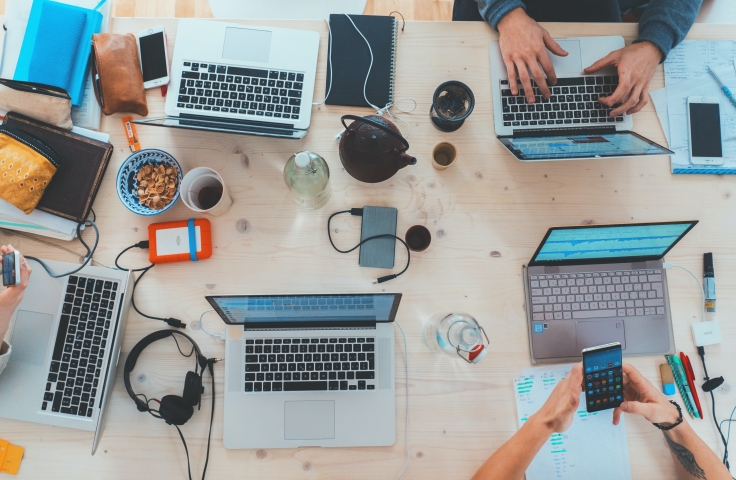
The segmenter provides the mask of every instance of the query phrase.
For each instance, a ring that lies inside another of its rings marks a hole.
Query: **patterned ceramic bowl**
[[[156,149],[145,149],[134,153],[125,160],[119,169],[116,180],[116,188],[118,196],[124,206],[134,213],[144,216],[153,216],[164,212],[171,208],[178,200],[180,196],[180,187],[182,180],[182,169],[174,157],[164,151]],[[176,169],[177,177],[176,192],[172,201],[161,209],[153,209],[141,204],[137,193],[138,187],[137,175],[141,168],[150,163],[156,167],[160,165],[170,166]]]

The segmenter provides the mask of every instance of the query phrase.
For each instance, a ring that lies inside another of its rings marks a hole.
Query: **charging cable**
[[[705,351],[703,346],[697,346],[698,352],[703,366],[705,382],[701,387],[703,391],[709,393],[712,401],[712,413],[713,419],[724,446],[724,454],[722,460],[723,464],[730,470],[728,455],[728,440],[723,434],[721,426],[723,422],[719,423],[717,419],[716,412],[715,397],[713,391],[725,382],[723,377],[709,378],[705,361]],[[705,321],[705,293],[702,285],[699,279],[687,268],[673,263],[664,262],[662,267],[666,269],[673,268],[678,268],[688,272],[698,285],[702,295],[702,316],[701,321]],[[730,432],[730,423],[729,425],[729,434]]]
[[[129,269],[121,267],[118,262],[121,256],[128,251],[134,248],[147,249],[149,248],[149,241],[142,241],[130,246],[119,253],[115,260],[115,267],[121,270],[131,272],[141,272],[134,282],[131,294],[131,304],[135,311],[140,315],[146,318],[165,322],[170,326],[177,328],[185,328],[186,324],[180,320],[172,317],[166,318],[159,317],[148,315],[140,311],[136,305],[134,297],[136,287],[145,274],[156,265],[152,263],[145,267],[134,269]]]
[[[205,327],[203,322],[203,318],[206,314],[212,312],[216,312],[213,308],[202,313],[199,319],[199,325],[203,332],[212,337],[217,338],[223,341],[227,340],[226,339],[226,332],[224,331],[219,334],[215,334],[208,331]]]
[[[400,480],[408,468],[410,459],[409,440],[409,375],[408,356],[408,352],[405,333],[404,333],[403,329],[398,321],[394,321],[395,324],[401,332],[403,339],[405,358],[406,397],[405,431],[406,462],[404,468],[397,478],[397,480]]]
[[[405,246],[407,253],[407,261],[403,270],[396,274],[393,274],[377,278],[374,282],[374,284],[380,284],[398,277],[408,270],[410,262],[410,249],[404,240],[397,236],[392,234],[382,234],[369,237],[363,240],[355,246],[347,250],[341,250],[336,247],[331,237],[331,231],[330,226],[332,218],[337,215],[345,213],[349,213],[354,216],[362,216],[363,212],[363,208],[351,208],[353,209],[335,212],[328,218],[327,227],[329,240],[333,248],[340,253],[349,253],[355,250],[368,241],[380,238],[392,238],[400,241]]]

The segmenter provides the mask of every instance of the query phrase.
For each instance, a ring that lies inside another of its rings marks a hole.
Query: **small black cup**
[[[417,252],[421,252],[427,249],[431,242],[431,235],[428,229],[421,225],[415,225],[408,229],[405,236],[405,240],[410,250]]]
[[[451,132],[455,131],[461,127],[467,117],[471,114],[474,107],[474,95],[468,86],[461,82],[457,81],[447,81],[438,86],[433,95],[433,102],[430,111],[430,117],[435,127],[444,132]]]

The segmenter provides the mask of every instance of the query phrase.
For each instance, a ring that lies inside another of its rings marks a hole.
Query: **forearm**
[[[639,25],[639,36],[634,42],[649,41],[658,47],[665,58],[671,49],[681,42],[693,24],[701,6],[703,0],[651,0],[641,17]]]
[[[521,479],[529,465],[543,445],[549,438],[552,432],[551,428],[532,416],[514,435],[485,462],[471,480],[493,480],[497,479],[510,480]]]
[[[5,290],[0,293],[0,344],[5,337],[13,314],[22,299],[23,295],[22,291],[14,290],[18,287],[12,287]]]
[[[525,5],[522,0],[476,0],[479,5],[479,11],[484,20],[490,24],[496,31],[499,22],[508,13],[517,8],[525,8]]]
[[[716,455],[693,430],[686,421],[671,430],[663,432],[677,471],[678,479],[683,480],[705,479],[710,480],[731,480],[731,475]]]

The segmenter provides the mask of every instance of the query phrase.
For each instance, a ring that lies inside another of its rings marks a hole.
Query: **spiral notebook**
[[[393,101],[395,54],[398,22],[391,16],[352,15],[342,14],[331,14],[330,19],[331,37],[330,41],[331,57],[327,62],[327,71],[325,92],[329,92],[325,103],[331,105],[356,106],[371,106],[366,102],[363,92],[364,83],[370,67],[370,72],[364,94],[372,104],[381,107]],[[373,63],[371,67],[371,49],[373,54]],[[366,39],[370,45],[369,51]]]

